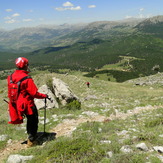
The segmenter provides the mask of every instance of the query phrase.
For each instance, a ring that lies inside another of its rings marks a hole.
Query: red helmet
[[[28,59],[27,59],[23,57],[20,57],[16,59],[15,62],[16,66],[19,68],[25,68],[23,67],[28,66]]]

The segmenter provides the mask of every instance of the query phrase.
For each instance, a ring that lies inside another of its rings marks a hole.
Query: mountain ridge
[[[149,19],[125,19],[127,20],[119,21],[98,21],[86,24],[77,24],[73,25],[65,24],[57,26],[40,26],[36,27],[20,28],[9,31],[0,31],[0,47],[4,47],[0,49],[0,50],[7,51],[14,51],[18,53],[19,52],[30,52],[35,50],[40,49],[43,47],[54,46],[59,46],[66,45],[74,43],[80,39],[75,40],[69,36],[75,36],[75,32],[77,34],[79,34],[79,39],[83,32],[84,32],[91,37],[93,30],[97,30],[97,34],[101,35],[100,32],[105,32],[109,33],[111,29],[119,27],[128,27],[128,29],[134,27],[140,23]],[[159,17],[155,17],[152,19],[162,19],[160,15]],[[100,36],[104,38],[105,35]]]

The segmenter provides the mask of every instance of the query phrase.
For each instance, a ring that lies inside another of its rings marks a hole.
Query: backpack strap
[[[19,86],[21,82],[32,77],[29,76],[26,76],[24,77],[16,83],[18,84]]]
[[[18,85],[20,85],[22,81],[27,80],[25,79],[32,78],[30,76],[26,76],[24,77],[17,82]],[[10,76],[10,83],[14,83],[12,79],[12,73]]]
[[[13,83],[12,77],[12,73],[10,76],[10,83]]]
[[[21,82],[32,77],[28,76],[26,76],[24,77],[20,80],[17,82],[18,86],[18,96],[20,92],[20,86]]]

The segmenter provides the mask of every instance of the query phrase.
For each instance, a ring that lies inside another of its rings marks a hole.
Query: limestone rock
[[[110,158],[113,156],[113,152],[111,151],[110,151],[106,153],[107,157]]]
[[[53,78],[53,87],[56,98],[60,101],[63,106],[67,105],[66,104],[71,102],[75,100],[79,101],[79,98],[74,94],[73,93],[67,84],[65,83],[61,80],[54,77]]]
[[[144,151],[148,151],[148,148],[145,143],[139,143],[141,144],[137,144],[136,147],[137,148]]]
[[[153,147],[155,151],[158,151],[159,153],[163,153],[163,146],[156,146],[154,147]]]
[[[48,87],[47,85],[42,85],[39,89],[38,91],[42,93],[47,94],[52,100],[52,102],[47,99],[47,108],[59,108],[58,102],[56,100],[54,95]],[[44,108],[45,104],[45,99],[35,99],[35,103],[38,110],[39,109]]]
[[[32,160],[34,156],[30,155],[32,156],[24,156],[16,154],[14,155],[10,155],[7,160],[7,163],[24,163],[28,161],[28,160]]]
[[[129,147],[131,146],[127,145],[124,145],[126,146],[121,146],[123,147],[119,150],[124,153],[130,153],[134,151]]]
[[[5,141],[8,137],[8,135],[0,135],[0,141]]]

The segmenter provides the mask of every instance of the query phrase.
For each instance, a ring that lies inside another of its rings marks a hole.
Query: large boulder
[[[64,106],[69,103],[75,100],[79,101],[79,99],[71,90],[68,85],[61,80],[54,77],[53,76],[53,80],[52,82],[53,86],[53,90],[56,98],[60,101],[60,103]]]
[[[38,91],[42,93],[46,94],[53,100],[51,101],[47,99],[47,108],[59,108],[58,102],[57,102],[55,97],[51,90],[49,89],[47,85],[42,85],[39,89]],[[41,109],[41,108],[45,107],[45,99],[35,99],[35,102],[37,109]]]

